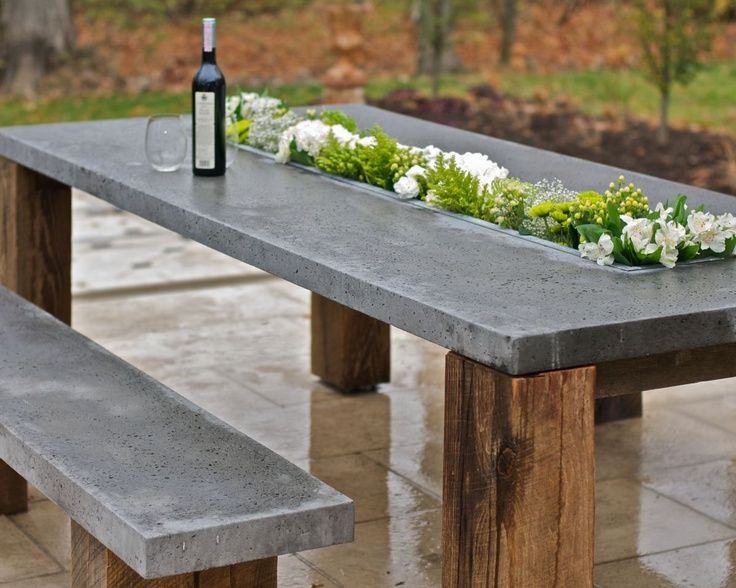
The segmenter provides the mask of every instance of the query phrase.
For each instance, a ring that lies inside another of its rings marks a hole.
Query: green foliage
[[[534,196],[535,190],[534,185],[516,178],[501,178],[496,180],[491,184],[490,193],[493,203],[490,213],[493,222],[503,227],[518,230],[522,229],[526,218],[525,211],[525,204]]]
[[[315,161],[313,157],[307,153],[299,150],[297,147],[296,141],[292,140],[290,144],[291,160],[293,162],[308,166],[315,166]]]
[[[670,98],[673,85],[677,84],[686,85],[693,81],[701,65],[701,57],[711,44],[711,34],[709,26],[714,19],[716,0],[633,0],[634,20],[634,33],[642,50],[645,72],[648,78],[658,88],[660,96],[660,125],[658,135],[660,143],[665,144],[668,138],[668,123]]]
[[[677,83],[685,85],[691,82],[699,69],[701,54],[711,46],[711,35],[708,25],[714,20],[715,0],[633,0],[634,14],[634,33],[642,49],[646,72],[651,81],[664,93],[669,92],[671,85]]]
[[[332,136],[331,136],[327,144],[322,150],[320,154],[315,160],[315,165],[319,168],[327,173],[343,177],[357,181],[365,182],[365,175],[358,149],[349,149],[342,145]]]
[[[227,130],[228,140],[236,134],[237,134],[239,144],[240,143],[245,143],[247,142],[251,124],[251,120],[239,120],[229,126]]]
[[[643,193],[641,189],[637,188],[633,183],[626,184],[625,177],[621,175],[617,181],[609,184],[609,188],[605,193],[605,198],[606,202],[615,204],[619,209],[621,214],[625,214],[635,218],[646,216],[650,211],[648,199]]]
[[[325,110],[320,115],[320,120],[326,124],[332,126],[340,124],[349,131],[353,133],[358,133],[359,129],[357,122],[351,117],[342,111],[336,110]]]
[[[522,228],[525,218],[525,203],[534,195],[534,185],[515,178],[500,178],[493,181],[490,186],[481,184],[475,176],[459,168],[454,159],[440,155],[434,168],[427,171],[426,180],[427,201],[434,206],[458,213],[472,216],[504,227],[518,230]]]
[[[581,233],[576,229],[582,226],[598,225],[619,234],[624,222],[619,218],[623,214],[636,218],[647,217],[650,213],[647,197],[632,183],[626,184],[625,179],[622,175],[617,181],[609,184],[609,189],[603,194],[593,191],[580,192],[575,200],[563,202],[553,201],[544,201],[530,208],[526,214],[531,218],[539,218],[544,220],[546,231],[544,237],[559,243],[573,247],[577,247]]]
[[[392,164],[399,149],[397,141],[384,132],[377,124],[368,134],[376,139],[376,145],[373,147],[367,147],[359,146],[355,149],[358,151],[366,181],[371,184],[389,190],[393,189],[393,175]]]
[[[426,167],[427,163],[426,158],[421,154],[409,148],[399,148],[393,155],[390,164],[390,168],[392,172],[391,182],[394,184],[409,171],[412,167],[417,166]]]
[[[573,246],[573,237],[568,229],[569,223],[567,222],[570,216],[570,211],[573,201],[544,201],[532,207],[527,212],[527,216],[531,219],[541,219],[543,229],[541,232],[529,229],[529,232],[535,235],[548,240],[569,246]]]
[[[487,187],[481,185],[477,178],[459,168],[454,159],[440,155],[433,169],[429,169],[426,176],[427,192],[426,201],[432,205],[452,212],[469,215],[492,223],[496,218],[489,213],[494,203]]]
[[[342,145],[332,136],[315,161],[315,165],[325,172],[363,182],[389,190],[394,186],[394,166],[399,150],[397,141],[385,133],[378,125],[371,129],[367,135],[373,137],[376,141],[374,146],[357,145],[353,148]]]

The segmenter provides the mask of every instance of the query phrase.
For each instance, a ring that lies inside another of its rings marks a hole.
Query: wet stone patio
[[[356,542],[280,558],[279,586],[313,588],[434,587],[440,585],[441,492],[444,350],[399,330],[392,329],[393,381],[375,393],[344,396],[320,384],[309,372],[309,292],[115,209],[85,194],[74,194],[74,326],[115,353],[346,494],[356,501]],[[724,588],[736,585],[736,379],[645,393],[645,418],[599,426],[596,433],[596,587],[601,588]],[[53,588],[69,585],[69,521],[62,512],[36,491],[28,513],[0,518],[0,588]]]

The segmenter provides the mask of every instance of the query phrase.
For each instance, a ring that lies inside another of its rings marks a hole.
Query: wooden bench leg
[[[595,404],[595,422],[598,424],[633,418],[637,418],[642,416],[642,393],[636,393],[619,396],[616,396],[596,399]]]
[[[277,558],[275,557],[192,573],[150,580],[145,580],[96,539],[72,520],[72,537],[71,588],[277,588]]]
[[[26,511],[28,507],[28,495],[27,484],[24,478],[18,474],[9,466],[4,462],[0,460],[0,514],[8,515]]]
[[[24,297],[69,324],[71,319],[71,188],[0,157],[0,284]],[[27,490],[25,481],[12,470],[0,462],[0,515],[27,510]]]
[[[390,381],[390,326],[380,321],[313,293],[311,304],[311,324],[312,338],[311,343],[312,373],[325,382],[343,391],[349,391],[375,388],[378,384]]]
[[[590,367],[546,373],[523,377],[512,377],[450,352],[447,357],[443,505],[443,588],[486,588],[508,586],[570,588],[588,588],[592,587],[594,520],[594,405],[595,367]]]

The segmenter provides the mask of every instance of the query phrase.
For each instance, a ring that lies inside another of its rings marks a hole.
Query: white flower
[[[654,237],[656,245],[671,249],[676,249],[679,245],[685,241],[686,235],[686,228],[674,221],[665,222],[660,221]]]
[[[423,177],[427,174],[427,169],[423,167],[418,165],[414,165],[404,174],[411,178]]]
[[[425,201],[428,205],[435,206],[437,205],[437,199],[438,201],[437,194],[433,191],[428,191],[425,197]]]
[[[659,262],[666,267],[671,268],[675,266],[679,256],[679,251],[678,246],[686,244],[686,239],[687,233],[685,227],[674,221],[659,220],[654,237],[655,243],[647,248],[647,253],[653,253],[656,249],[661,248]]]
[[[666,222],[662,219],[658,224],[654,237],[654,250],[651,243],[647,248],[647,253],[653,253],[656,249],[661,248],[661,250],[659,262],[666,267],[673,268],[676,264],[679,254],[678,246],[686,244],[686,228],[674,221]]]
[[[240,104],[240,98],[237,96],[231,96],[226,99],[226,118],[232,118]]]
[[[290,111],[280,116],[274,116],[268,113],[263,113],[255,116],[252,120],[248,132],[247,139],[247,143],[259,149],[272,153],[277,153],[279,150],[281,137],[284,131],[298,123],[301,119],[296,113]]]
[[[628,239],[633,245],[637,253],[641,253],[650,254],[658,248],[656,245],[653,250],[649,245],[653,245],[651,242],[653,234],[654,223],[648,219],[644,218],[633,219],[630,215],[621,215],[621,218],[626,224],[622,232],[624,239]]]
[[[296,145],[297,150],[304,152],[313,157],[319,156],[320,151],[326,146],[333,128],[318,120],[304,120],[288,129],[286,133],[291,133],[292,138]]]
[[[666,267],[671,268],[675,267],[678,258],[679,252],[677,248],[663,247],[660,256],[659,262]]]
[[[280,99],[266,96],[262,96],[256,93],[250,92],[240,94],[240,114],[242,118],[250,120],[259,115],[264,114],[274,114],[279,110],[283,108],[283,104]]]
[[[432,145],[430,145],[418,150],[420,154],[424,157],[427,162],[427,166],[431,169],[435,168],[438,157],[444,152],[438,148]]]
[[[279,163],[285,164],[290,160],[291,152],[291,143],[294,135],[291,132],[293,127],[283,132],[279,140],[278,149],[274,159]]]
[[[726,244],[725,242],[728,237],[727,232],[721,230],[720,224],[716,221],[716,217],[712,214],[699,211],[694,211],[688,217],[688,228],[691,233],[691,237],[693,242],[700,244],[701,250],[709,249],[716,253],[721,253],[725,251]]]
[[[598,243],[581,243],[579,246],[581,257],[590,259],[597,262],[597,264],[602,266],[607,265],[612,265],[614,261],[613,251],[614,245],[610,235],[604,233],[599,239]]]
[[[326,145],[329,139],[332,127],[318,120],[303,120],[283,131],[280,137],[278,149],[275,157],[276,161],[282,163],[287,163],[291,157],[291,144],[294,142],[298,151],[302,151],[315,158]]]
[[[692,234],[697,235],[704,232],[710,231],[715,221],[715,218],[713,214],[697,211],[693,211],[688,217],[687,221],[688,227]]]
[[[725,213],[718,216],[716,220],[717,223],[722,232],[725,234],[727,239],[729,238],[736,237],[736,217],[731,213]]]
[[[488,158],[488,156],[480,153],[467,152],[462,155],[451,151],[447,156],[452,158],[460,169],[469,173],[474,176],[480,181],[481,185],[489,185],[497,179],[508,177],[509,171]]]
[[[399,179],[393,186],[394,191],[403,199],[409,199],[416,198],[419,194],[420,188],[419,184],[415,178],[411,177],[407,174]]]
[[[362,137],[358,134],[353,133],[340,124],[329,126],[332,135],[340,145],[349,149],[354,149],[359,145],[363,147],[375,147],[377,143],[377,139],[372,136]]]
[[[655,212],[659,213],[659,217],[661,221],[666,221],[673,212],[673,208],[671,207],[665,208],[661,202],[656,205]]]
[[[252,102],[260,97],[260,94],[259,94],[255,92],[241,92],[240,98],[242,103],[247,103]]]
[[[339,123],[330,127],[330,131],[332,135],[340,145],[347,146],[351,149],[354,149],[358,136],[349,131]]]

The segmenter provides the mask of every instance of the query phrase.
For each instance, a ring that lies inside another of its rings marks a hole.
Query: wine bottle
[[[216,20],[212,18],[203,18],[203,40],[202,63],[192,81],[193,174],[200,176],[219,176],[224,174],[226,169],[226,144],[225,111],[226,87],[225,79],[216,62]]]

